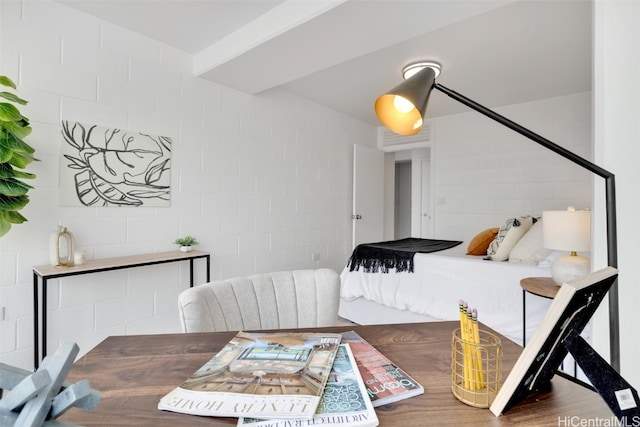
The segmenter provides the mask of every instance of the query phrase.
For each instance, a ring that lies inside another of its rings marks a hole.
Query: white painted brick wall
[[[212,253],[212,279],[217,279],[283,269],[329,267],[340,270],[351,252],[351,196],[352,144],[376,145],[376,128],[283,92],[275,91],[254,97],[191,76],[191,58],[186,54],[116,26],[95,19],[50,0],[24,1],[0,1],[0,74],[10,75],[19,85],[19,94],[31,103],[22,111],[31,118],[34,131],[29,140],[41,160],[28,169],[37,174],[29,205],[22,211],[30,222],[15,227],[0,240],[0,305],[7,307],[7,320],[0,321],[0,360],[30,370],[33,357],[32,266],[48,263],[48,236],[61,223],[75,233],[77,246],[92,259],[177,249],[172,243],[178,235],[193,234],[201,240],[198,248]],[[565,203],[580,172],[565,172],[564,164],[524,144],[513,150],[513,136],[502,133],[474,114],[439,119],[437,126],[437,196],[446,200],[436,211],[438,234],[450,239],[476,231],[511,213],[533,213],[544,202]],[[61,139],[59,132],[60,118],[172,136],[172,196],[170,208],[73,208],[59,206],[58,197]],[[49,352],[62,340],[76,341],[84,354],[108,335],[178,332],[177,297],[188,281],[188,266],[184,262],[49,281]],[[572,148],[591,152],[577,143],[590,135],[585,97],[578,97],[571,112],[574,128],[564,128],[566,102],[553,100],[536,105],[513,106],[513,113],[532,121],[531,129],[550,131],[549,137],[574,138]],[[203,263],[196,263],[195,282],[205,282]],[[533,163],[550,165],[542,173],[526,168]],[[541,198],[532,203],[528,191]],[[311,261],[312,254],[320,254],[320,261]],[[512,182],[503,183],[506,174]]]
[[[92,259],[177,249],[172,242],[178,235],[193,234],[201,240],[198,248],[212,253],[212,279],[217,279],[268,271],[326,266],[340,271],[350,252],[350,227],[341,221],[321,218],[350,218],[352,143],[374,146],[376,134],[373,127],[285,93],[273,92],[256,98],[191,76],[191,56],[130,31],[96,19],[52,1],[9,1],[0,2],[0,74],[8,74],[19,86],[19,95],[31,102],[23,111],[31,119],[34,131],[28,140],[41,160],[28,169],[37,174],[29,205],[22,211],[30,222],[15,227],[0,240],[0,305],[7,307],[6,320],[0,322],[0,361],[30,369],[33,357],[32,266],[48,263],[48,238],[59,223],[68,226],[75,236],[76,247]],[[148,132],[172,137],[172,196],[169,208],[72,208],[58,205],[58,179],[61,162],[60,119]],[[48,351],[53,352],[61,340],[77,341],[83,354],[107,336],[115,334],[142,334],[178,331],[177,296],[188,283],[188,262],[66,278],[48,281]],[[204,262],[196,261],[195,282],[205,282]],[[320,261],[311,261],[312,253],[321,253]]]
[[[435,237],[468,241],[483,229],[500,226],[511,217],[525,215],[540,216],[543,210],[564,209],[568,206],[591,208],[592,176],[580,167],[510,130],[475,112],[434,118],[436,159],[435,196]],[[495,109],[499,113],[563,147],[591,159],[591,127],[590,118],[591,102],[589,92],[575,95],[544,100]]]

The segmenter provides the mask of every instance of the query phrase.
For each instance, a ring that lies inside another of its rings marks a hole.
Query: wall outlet
[[[317,261],[320,260],[320,254],[318,253],[313,253],[311,256],[311,260],[313,261]]]

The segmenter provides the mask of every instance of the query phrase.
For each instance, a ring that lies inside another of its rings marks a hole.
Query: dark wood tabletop
[[[424,386],[425,394],[376,408],[381,426],[422,426],[426,425],[489,426],[517,425],[522,426],[548,426],[569,425],[582,421],[612,419],[613,414],[597,393],[558,376],[552,380],[551,389],[531,396],[501,416],[496,418],[488,409],[475,408],[458,401],[451,391],[451,343],[453,330],[459,326],[457,322],[422,323],[322,328],[316,330],[335,331],[354,330]],[[75,363],[67,378],[72,383],[86,378],[93,389],[101,391],[103,397],[95,410],[86,412],[74,407],[59,420],[86,426],[184,426],[188,425],[225,426],[236,426],[237,419],[194,416],[156,410],[161,397],[180,384],[214,355],[234,336],[236,332],[213,333],[175,334],[109,337]],[[503,378],[505,378],[521,352],[521,347],[503,337]]]

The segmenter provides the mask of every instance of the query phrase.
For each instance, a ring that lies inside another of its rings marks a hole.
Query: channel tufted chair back
[[[244,278],[236,278],[203,284],[183,291],[179,296],[179,315],[183,332],[200,332],[322,327],[326,326],[347,325],[351,323],[338,317],[340,289],[340,280],[338,274],[329,268],[315,270],[298,270],[259,274]]]

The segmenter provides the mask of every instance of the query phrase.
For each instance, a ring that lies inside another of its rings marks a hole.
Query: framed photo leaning
[[[618,276],[618,270],[612,267],[607,267],[561,285],[561,287],[533,336],[519,357],[489,409],[495,416],[499,416],[511,408],[532,392],[548,387],[551,380],[565,356],[570,352],[593,386],[592,388],[600,394],[617,417],[621,420],[640,415],[640,402],[636,390],[623,379],[605,360],[600,357],[580,335]]]

